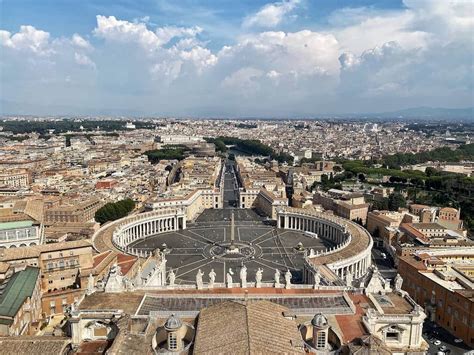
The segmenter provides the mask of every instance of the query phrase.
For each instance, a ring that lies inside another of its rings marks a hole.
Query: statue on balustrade
[[[261,284],[263,275],[263,269],[259,268],[258,269],[256,273],[256,288],[261,288]]]
[[[292,275],[289,269],[288,269],[286,273],[285,274],[285,287],[286,289],[290,289],[291,287],[291,283]]]
[[[280,287],[280,271],[277,269],[276,269],[274,274],[274,278],[275,286],[276,288]]]
[[[176,276],[173,270],[170,270],[169,275],[168,273],[169,281],[169,286],[175,286],[175,282]]]
[[[232,275],[234,275],[234,274],[231,268],[230,267],[226,276],[227,286],[228,288],[232,288],[233,286],[233,280]]]
[[[209,283],[208,287],[211,288],[213,288],[215,283],[216,274],[214,270],[215,269],[211,269],[211,272],[210,270],[208,277],[209,275]]]
[[[204,274],[201,270],[202,269],[199,269],[196,275],[196,284],[198,289],[202,289],[203,287],[203,280],[202,278]]]

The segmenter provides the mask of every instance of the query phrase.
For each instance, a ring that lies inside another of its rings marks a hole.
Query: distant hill
[[[407,118],[430,119],[459,119],[474,120],[474,107],[464,108],[444,108],[422,107],[418,107],[414,108],[409,108],[401,110],[388,112],[376,113],[358,114],[357,117],[389,118],[401,118],[399,119]]]
[[[218,109],[209,107],[204,109],[202,108],[197,108],[190,114],[184,116],[170,112],[158,112],[152,114],[143,109],[103,108],[99,109],[82,106],[75,107],[71,106],[58,104],[50,105],[42,105],[16,102],[0,99],[0,116],[5,115],[47,115],[84,116],[126,116],[130,117],[159,116],[207,118],[252,119],[306,119],[310,118],[321,119],[378,119],[383,120],[396,119],[401,120],[405,119],[436,120],[455,120],[474,121],[474,107],[462,108],[444,108],[422,107],[409,108],[400,110],[387,112],[357,113],[342,113],[336,114],[332,113],[320,114],[291,115],[275,117],[263,114],[248,116],[238,116],[230,114],[221,114]]]

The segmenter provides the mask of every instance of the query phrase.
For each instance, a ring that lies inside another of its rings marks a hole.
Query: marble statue
[[[314,287],[315,289],[319,287],[321,283],[321,276],[319,272],[320,271],[317,271],[313,274],[314,278]]]
[[[88,278],[87,291],[87,295],[88,295],[92,294],[95,290],[94,283],[94,278],[92,274],[90,273]]]
[[[228,288],[232,288],[233,286],[233,282],[232,275],[234,274],[231,268],[230,267],[226,276],[227,286]]]
[[[202,278],[204,274],[201,270],[202,269],[199,269],[196,275],[196,284],[198,289],[202,289],[203,287],[203,280]]]
[[[403,278],[399,275],[401,274],[397,274],[394,281],[394,286],[396,291],[401,291],[402,286],[403,282]]]
[[[277,268],[275,271],[274,278],[275,283],[275,287],[280,287],[280,272]]]
[[[135,278],[135,283],[138,287],[142,286],[143,282],[142,277],[142,267],[140,264],[137,269],[137,272]]]
[[[215,269],[211,269],[211,271],[209,273],[209,288],[213,288],[215,283],[216,274],[214,270]]]
[[[309,257],[314,257],[315,256],[315,252],[314,249],[311,248],[310,250]]]
[[[173,270],[170,270],[169,275],[168,273],[169,281],[169,286],[175,286],[175,282],[176,276]]]
[[[259,268],[258,269],[256,272],[256,288],[261,288],[261,285],[263,273],[263,269]]]
[[[125,290],[129,291],[133,291],[135,290],[135,286],[132,281],[128,277],[124,277],[123,279]]]
[[[347,272],[345,276],[345,280],[346,286],[352,286],[353,276],[351,272]]]
[[[247,267],[244,265],[243,265],[240,271],[240,277],[242,288],[247,288]]]
[[[289,269],[288,269],[286,273],[285,274],[285,285],[286,283],[285,287],[286,289],[290,289],[291,287],[291,283],[292,275]]]

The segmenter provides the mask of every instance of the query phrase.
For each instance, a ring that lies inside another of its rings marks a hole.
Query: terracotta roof
[[[33,258],[38,257],[41,253],[72,249],[90,246],[92,247],[91,242],[84,240],[80,240],[76,241],[71,241],[45,244],[36,246],[20,247],[16,248],[0,249],[0,261],[7,261],[25,259]]]
[[[303,341],[298,331],[296,323],[292,320],[285,318],[282,313],[289,309],[267,301],[250,301],[245,304],[237,302],[225,302],[201,310],[195,339],[194,352],[201,354],[220,354],[224,353],[241,354],[262,354],[266,353],[279,354],[303,354]]]
[[[71,342],[71,338],[55,337],[24,336],[19,337],[0,337],[0,349],[1,354],[8,355],[28,354],[29,355],[43,355],[47,354],[49,355],[64,354],[66,349]]]

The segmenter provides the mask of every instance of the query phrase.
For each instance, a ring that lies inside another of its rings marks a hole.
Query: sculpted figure
[[[234,274],[231,268],[229,268],[227,275],[227,286],[228,288],[232,288],[233,286],[233,282],[232,275]]]
[[[216,275],[215,271],[213,270],[215,269],[211,269],[211,271],[209,273],[209,288],[213,288],[214,286]]]
[[[242,288],[246,288],[247,286],[247,268],[244,264],[240,271],[240,276],[242,287]]]
[[[169,286],[175,286],[175,280],[176,276],[173,270],[170,270],[169,275]]]
[[[203,285],[203,281],[202,278],[204,274],[201,270],[202,269],[199,269],[196,275],[196,284],[198,289],[202,289]]]
[[[291,288],[291,283],[292,275],[290,271],[291,270],[287,270],[287,272],[285,274],[285,281],[286,285],[284,286],[288,289]]]
[[[259,268],[256,273],[256,288],[260,288],[261,287],[261,283],[263,274],[263,269]]]
[[[275,287],[280,287],[280,272],[277,268],[275,271],[274,278],[275,283]]]

